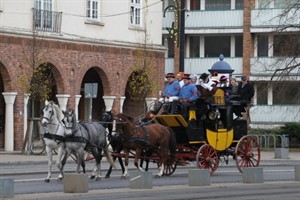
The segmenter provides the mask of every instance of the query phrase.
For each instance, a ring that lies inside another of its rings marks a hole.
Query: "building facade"
[[[299,88],[300,82],[299,66],[300,60],[300,53],[299,48],[300,44],[299,23],[300,12],[298,0],[285,1],[281,0],[199,0],[169,1],[164,1],[165,16],[163,19],[163,30],[164,44],[168,49],[166,56],[166,63],[165,72],[178,72],[180,68],[180,56],[184,56],[184,72],[192,74],[200,74],[208,71],[222,53],[225,57],[225,61],[234,69],[233,76],[239,81],[243,74],[247,75],[255,88],[255,95],[252,108],[250,109],[251,127],[267,127],[276,125],[280,125],[286,122],[300,122],[300,92]],[[180,21],[180,11],[183,10],[182,6],[176,6],[176,2],[180,3],[185,2],[184,31],[184,55],[180,55],[180,47],[170,39],[170,33],[180,33],[180,24],[171,31],[172,26],[172,22]]]
[[[128,0],[120,1],[86,0],[71,1],[65,0],[24,0],[20,1],[0,0],[0,114],[1,118],[0,141],[0,149],[7,151],[21,150],[24,146],[24,142],[30,121],[39,119],[44,102],[32,99],[25,91],[21,81],[24,76],[31,77],[34,67],[47,67],[47,74],[53,82],[49,99],[58,103],[63,109],[72,108],[77,111],[79,120],[97,119],[103,110],[113,110],[114,113],[125,112],[136,116],[144,112],[147,107],[144,99],[134,100],[128,94],[128,83],[132,74],[144,66],[139,66],[140,61],[151,60],[151,65],[155,74],[155,82],[162,88],[164,84],[164,57],[166,49],[162,44],[162,2],[153,0]],[[91,100],[86,93],[86,87],[95,85],[97,96]],[[159,92],[154,90],[148,94],[151,98]],[[150,80],[153,80],[152,74],[148,74]],[[141,56],[140,51],[147,52]],[[92,113],[88,111],[92,108]]]

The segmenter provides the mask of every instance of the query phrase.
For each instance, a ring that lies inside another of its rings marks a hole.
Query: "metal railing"
[[[283,135],[265,134],[256,134],[252,136],[254,136],[258,138],[260,144],[260,148],[267,149],[284,148],[289,148],[289,136],[287,135]]]
[[[63,12],[57,12],[45,10],[35,9],[33,9],[33,29],[36,30],[49,32],[53,32],[60,33],[61,31],[62,13]]]

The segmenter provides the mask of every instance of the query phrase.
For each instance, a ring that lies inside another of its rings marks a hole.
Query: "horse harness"
[[[58,123],[57,126],[56,130],[54,134],[50,133],[49,132],[46,128],[46,130],[44,134],[43,133],[43,138],[45,138],[53,140],[58,144],[62,143],[60,142],[65,142],[65,137],[60,135],[57,135],[56,133],[58,129]]]

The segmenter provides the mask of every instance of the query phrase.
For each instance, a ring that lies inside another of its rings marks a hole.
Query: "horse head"
[[[109,124],[110,123],[113,122],[114,118],[113,120],[113,116],[112,111],[107,111],[102,113],[101,113],[100,117],[100,121],[103,122],[103,126],[106,128],[107,128]],[[105,123],[105,122],[109,122],[109,123]]]
[[[116,121],[116,132],[119,134],[125,133],[132,130],[134,127],[134,119],[130,116],[126,114],[122,113],[117,114],[114,118]]]
[[[69,109],[66,111],[62,111],[62,112],[64,116],[62,120],[63,124],[64,122],[65,128],[65,135],[68,136],[72,136],[75,130],[77,130],[77,124],[76,117],[75,113],[73,109]]]
[[[53,117],[55,114],[55,110],[53,106],[54,106],[54,102],[52,101],[47,101],[47,99],[45,102],[45,106],[43,110],[43,117],[41,123],[42,121],[43,126],[48,126],[46,125],[50,123],[48,122],[51,122]]]

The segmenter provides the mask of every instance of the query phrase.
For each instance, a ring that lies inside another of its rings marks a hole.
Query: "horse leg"
[[[51,148],[48,146],[46,146],[46,151],[48,158],[48,174],[45,180],[44,181],[48,183],[49,182],[50,182],[52,167],[52,148]]]
[[[138,170],[144,172],[145,170],[140,166],[139,166],[138,162],[140,159],[141,154],[142,150],[139,148],[137,148],[136,150],[135,161],[134,159],[134,164],[137,168]]]
[[[80,165],[82,168],[82,172],[85,173],[86,173],[85,166],[85,152],[83,148],[80,148],[77,153],[76,158],[77,156],[76,160],[77,158],[77,168],[76,172],[79,173],[80,173]]]
[[[124,149],[124,153],[125,157],[124,155],[125,161],[124,160],[125,163],[124,172],[121,177],[122,178],[126,178],[128,175],[128,170],[129,156],[129,149]]]
[[[71,152],[70,153],[69,149],[65,149],[65,153],[64,156],[61,161],[60,172],[60,173],[62,176],[62,177],[58,177],[58,179],[56,180],[61,181],[63,177],[64,175],[63,171],[64,169],[65,164],[68,157],[70,156]]]
[[[56,165],[60,171],[61,168],[61,162],[64,151],[64,144],[62,143],[60,143],[58,149],[58,156],[56,161]],[[58,176],[57,180],[60,181],[61,181],[63,177],[62,173],[61,172]]]
[[[95,166],[92,172],[91,179],[95,179],[97,181],[101,180],[101,168],[100,163],[102,159],[102,151],[101,149],[93,148],[91,150],[96,162]]]

